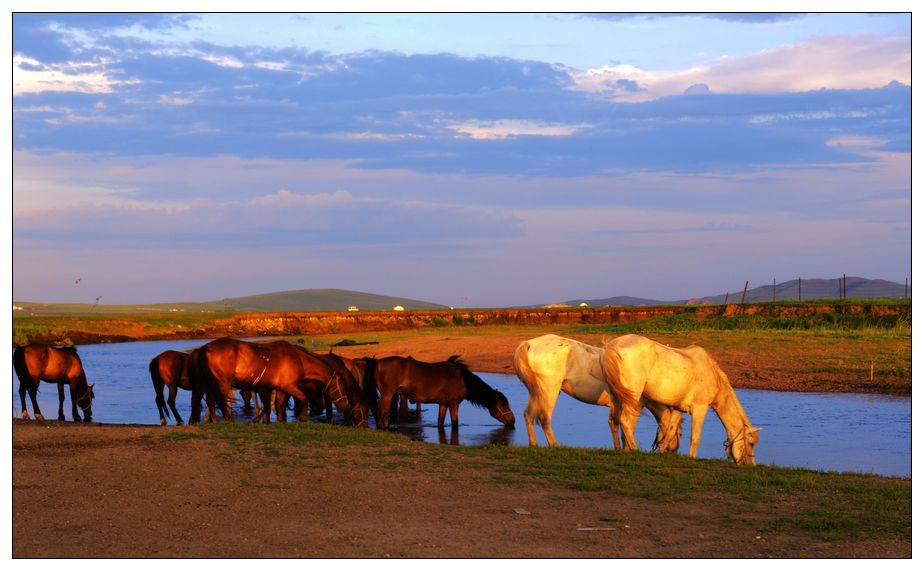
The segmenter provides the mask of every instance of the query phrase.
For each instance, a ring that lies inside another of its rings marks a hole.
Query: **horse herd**
[[[215,420],[217,407],[226,421],[233,420],[234,389],[240,390],[246,413],[253,400],[254,421],[270,422],[270,410],[275,410],[277,421],[285,423],[290,397],[293,401],[293,413],[302,421],[326,408],[329,423],[332,417],[332,404],[353,426],[368,427],[370,410],[378,428],[388,428],[398,399],[439,404],[438,426],[442,427],[448,410],[453,431],[458,430],[458,410],[462,399],[478,405],[510,429],[516,421],[505,396],[478,377],[456,355],[443,362],[429,363],[402,356],[347,358],[330,352],[322,355],[285,341],[250,342],[222,337],[187,352],[165,351],[151,360],[149,368],[162,425],[172,413],[178,425],[183,423],[175,404],[178,388],[192,392],[190,423],[200,422],[204,397],[209,421]],[[672,348],[638,335],[623,335],[598,347],[551,334],[520,342],[514,353],[514,369],[529,393],[524,414],[530,445],[537,445],[534,424],[538,421],[550,446],[558,445],[550,424],[559,393],[565,393],[582,402],[608,407],[614,448],[636,450],[635,425],[643,406],[657,419],[658,429],[653,447],[663,452],[676,452],[680,445],[683,412],[691,415],[690,456],[696,457],[704,416],[712,407],[727,431],[726,455],[737,464],[754,464],[759,428],[752,427],[726,376],[712,357],[700,347]],[[58,420],[64,420],[64,384],[69,385],[74,420],[92,420],[93,385],[89,385],[75,348],[31,344],[15,349],[12,360],[18,377],[23,419],[29,419],[24,395],[30,394],[36,419],[43,419],[35,397],[40,380],[57,384],[59,396]]]

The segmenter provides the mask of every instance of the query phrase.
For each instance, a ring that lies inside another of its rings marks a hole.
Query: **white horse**
[[[549,334],[520,343],[515,352],[514,361],[516,373],[530,393],[524,414],[530,445],[537,446],[534,426],[537,416],[550,446],[558,445],[551,427],[551,418],[558,396],[561,391],[584,403],[610,407],[609,422],[615,449],[620,448],[615,408],[607,387],[601,365],[602,348],[595,347],[553,334]],[[646,402],[645,404],[659,422],[659,429],[656,444],[661,451],[675,451],[679,448],[681,415],[659,404]],[[623,444],[627,443],[623,434]]]
[[[610,392],[622,406],[617,419],[630,449],[637,449],[633,431],[641,408],[646,399],[692,414],[690,457],[696,456],[704,418],[710,407],[715,411],[727,431],[726,454],[738,464],[755,464],[754,448],[759,440],[757,433],[760,429],[752,427],[725,374],[705,350],[697,346],[691,346],[684,349],[674,349],[638,335],[624,335],[606,344],[603,351],[602,364]]]

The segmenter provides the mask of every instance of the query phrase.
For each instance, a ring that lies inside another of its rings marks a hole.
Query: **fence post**
[[[728,303],[728,298],[729,294],[727,291],[725,298],[724,305],[727,305]]]
[[[799,277],[798,280],[798,300],[801,301],[801,277]]]
[[[744,304],[748,286],[749,281],[748,283],[747,279],[744,286],[743,294],[742,292],[741,304]]]
[[[775,302],[775,298],[776,282],[775,278],[773,278],[773,286],[772,301]]]

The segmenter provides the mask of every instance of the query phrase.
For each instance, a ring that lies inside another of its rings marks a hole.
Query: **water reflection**
[[[874,395],[776,392],[738,389],[737,394],[752,423],[763,428],[756,451],[757,463],[805,467],[827,470],[869,472],[886,475],[910,476],[911,398]],[[204,344],[203,340],[189,340],[91,345],[78,347],[90,383],[95,383],[94,420],[99,422],[158,424],[159,418],[147,366],[153,357],[167,349],[181,350]],[[516,429],[506,429],[483,409],[463,401],[459,413],[460,427],[458,431],[436,426],[438,406],[424,404],[420,416],[413,414],[401,415],[394,430],[415,440],[452,445],[500,444],[526,446],[528,442],[521,414],[528,394],[515,376],[485,373],[478,373],[484,380],[504,392],[517,416]],[[562,394],[557,403],[553,418],[553,428],[560,445],[612,449],[612,441],[607,421],[607,408],[583,404]],[[704,424],[699,457],[724,458],[725,432],[717,417],[711,411]],[[636,438],[642,447],[655,439],[656,423],[646,410],[637,425]],[[57,410],[57,391],[53,385],[42,383],[37,397],[43,410]],[[179,391],[176,404],[185,422],[190,412],[189,392]],[[20,418],[18,383],[11,369],[14,418]],[[233,407],[237,420],[245,422],[253,419],[253,414],[244,414],[240,400]],[[681,453],[687,453],[689,445],[689,417],[685,421]],[[335,414],[335,423],[346,423],[340,414]],[[326,422],[325,416],[311,418],[312,422]],[[537,429],[540,444],[545,445],[544,435]]]

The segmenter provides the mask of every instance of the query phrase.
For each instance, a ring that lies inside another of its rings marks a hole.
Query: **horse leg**
[[[708,411],[708,406],[704,405],[695,405],[690,408],[690,412],[692,419],[691,424],[690,457],[694,458],[696,457],[698,445],[700,440],[702,427],[706,414]]]
[[[418,400],[416,403],[416,414],[418,417],[420,416],[422,411],[421,406],[421,404]]]
[[[37,400],[37,393],[39,382],[40,381],[36,381],[29,389],[29,393],[35,415],[35,420],[45,420],[40,410]],[[61,419],[63,420],[63,416]]]
[[[389,424],[389,412],[391,407],[391,403],[395,393],[387,393],[383,392],[378,404],[379,410],[379,417],[381,420],[381,428],[388,428]]]
[[[174,385],[168,387],[168,396],[167,403],[172,411],[177,425],[183,425],[183,420],[176,407],[176,397],[178,388]],[[165,425],[165,420],[162,413],[161,418],[161,423]]]
[[[289,397],[284,391],[276,391],[273,398],[273,404],[275,408],[276,418],[277,422],[287,422],[287,401]],[[270,403],[265,403],[264,408],[268,407]]]
[[[27,409],[25,397],[27,391],[26,386],[20,379],[19,390],[19,394],[21,399],[22,411],[21,415],[24,420],[29,420],[29,415]],[[35,409],[33,404],[34,411]]]
[[[398,418],[398,411],[400,402],[402,398],[401,393],[396,393],[392,402],[389,408],[389,420],[392,422],[397,422]]]
[[[640,404],[638,401],[632,402],[625,400],[621,400],[619,405],[613,409],[619,413],[619,425],[622,430],[622,438],[624,447],[629,450],[637,450],[638,448],[634,435],[635,426],[637,422],[640,411]]]
[[[79,422],[82,420],[80,415],[78,409],[76,401],[77,397],[77,393],[76,380],[72,380],[74,381],[69,381],[69,391],[72,407],[72,416],[74,422]]]
[[[611,430],[615,450],[621,450],[621,445],[619,435],[619,426],[616,420],[619,416],[618,408],[611,402],[609,407],[610,411],[610,414],[608,418],[608,422]]]
[[[64,406],[65,396],[64,387],[63,383],[58,383],[57,385],[59,400],[58,420],[62,421],[66,420],[64,412]]]
[[[322,393],[322,398],[324,402],[325,407],[325,411],[327,423],[331,424],[333,421],[333,404],[331,398],[326,393]]]
[[[447,406],[443,404],[440,404],[438,414],[438,427],[442,428],[443,427],[447,409]]]
[[[201,402],[203,395],[203,391],[198,386],[194,386],[192,390],[191,403],[191,413],[187,423],[192,424],[200,423],[201,413]]]
[[[459,401],[449,404],[449,410],[450,414],[452,431],[457,432],[459,427],[458,416],[459,405]]]
[[[264,389],[258,392],[262,407],[255,415],[255,419],[262,419],[265,424],[270,424],[272,420],[270,416],[274,401],[274,391],[271,389]],[[256,409],[257,405],[257,395],[253,394],[254,408]],[[277,413],[277,422],[279,421]],[[286,422],[284,418],[282,422]]]
[[[251,399],[254,395],[249,390],[243,389],[240,392],[240,394],[243,404],[242,414],[249,415],[254,413],[254,409],[251,405]],[[254,403],[256,400],[254,397]]]
[[[406,395],[402,395],[399,410],[399,414],[405,417],[407,417],[409,413],[408,406],[408,399]]]

